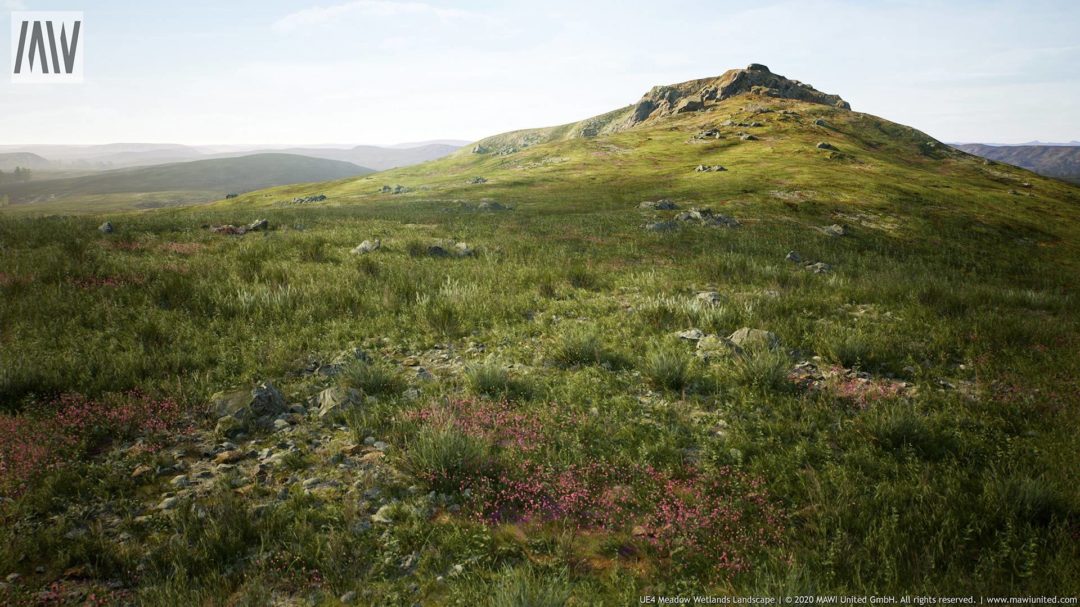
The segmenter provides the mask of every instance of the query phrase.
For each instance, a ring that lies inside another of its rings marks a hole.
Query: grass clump
[[[481,438],[467,434],[450,423],[438,423],[423,426],[405,451],[405,466],[412,474],[428,483],[432,489],[440,491],[459,491],[465,481],[481,476],[491,463],[489,445]]]
[[[554,346],[550,355],[550,360],[557,366],[563,368],[571,368],[581,366],[608,364],[608,366],[615,367],[621,366],[622,362],[618,356],[606,348],[598,334],[594,331],[582,329],[576,329],[561,336]]]
[[[504,570],[493,585],[490,606],[495,607],[563,607],[570,599],[573,588],[566,572],[545,573],[528,566],[521,566]]]
[[[523,379],[514,377],[502,366],[490,362],[469,367],[466,372],[466,381],[471,391],[475,394],[497,399],[516,400],[524,400],[530,398],[534,391],[534,386],[529,382]]]
[[[386,366],[367,361],[360,360],[348,364],[339,375],[339,383],[344,387],[355,388],[367,395],[391,395],[399,393],[404,389],[405,383],[399,372]]]
[[[654,388],[675,391],[682,391],[691,386],[696,377],[692,357],[682,349],[671,346],[663,346],[650,351],[642,362],[640,370]]]
[[[754,390],[771,391],[784,391],[789,389],[792,385],[788,378],[788,374],[790,370],[790,359],[786,353],[779,349],[756,348],[747,351],[740,355],[735,356],[729,371],[731,379],[737,384]]]

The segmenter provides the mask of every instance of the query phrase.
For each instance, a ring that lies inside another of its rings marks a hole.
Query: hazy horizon
[[[9,10],[83,10],[86,82],[66,85],[17,85],[0,78],[0,130],[4,145],[97,145],[117,142],[174,143],[195,146],[388,145],[368,142],[450,139],[470,141],[507,131],[573,122],[631,104],[651,87],[715,75],[754,62],[848,100],[854,109],[915,127],[942,141],[1016,144],[1036,141],[1080,141],[1080,118],[1073,110],[1080,93],[1080,11],[1074,3],[1052,0],[1024,3],[962,1],[939,7],[924,1],[853,2],[844,0],[780,1],[746,7],[738,3],[673,2],[660,6],[649,4],[552,2],[539,5],[509,3],[367,0],[235,2],[226,7],[204,0],[180,5],[132,5],[116,0],[89,3],[3,0],[0,30],[10,35]],[[0,44],[4,64],[10,65],[10,44]],[[306,141],[352,141],[344,144],[310,144]]]

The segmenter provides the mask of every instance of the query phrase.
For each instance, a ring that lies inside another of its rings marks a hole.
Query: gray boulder
[[[258,219],[247,226],[247,231],[255,231],[264,230],[268,229],[268,220],[264,219]]]
[[[288,411],[288,407],[282,394],[268,381],[259,384],[251,390],[241,390],[229,392],[220,392],[211,397],[210,411],[218,420],[218,426],[223,434],[234,434],[247,430],[251,425],[268,426],[272,423],[273,418]]]
[[[351,253],[359,255],[362,254],[366,254],[377,250],[381,248],[381,242],[378,238],[373,240],[366,240],[352,250]]]
[[[717,305],[723,301],[722,295],[716,291],[704,291],[696,294],[695,299],[697,301],[709,305]]]
[[[834,151],[838,149],[834,146],[826,142],[819,142],[816,146],[817,149],[826,150],[832,150]]]
[[[742,349],[759,349],[764,348],[771,349],[780,346],[780,340],[775,334],[763,330],[744,327],[731,334],[728,339],[731,343]]]
[[[653,232],[664,232],[677,230],[679,228],[679,224],[674,221],[663,221],[659,222],[653,222],[645,225],[645,230]]]
[[[317,402],[319,409],[318,414],[321,419],[329,416],[334,417],[344,413],[353,408],[361,403],[361,395],[357,390],[350,388],[331,387],[324,390],[317,395]]]
[[[845,236],[847,232],[844,226],[837,224],[833,224],[822,228],[821,227],[821,231],[828,236],[837,237]]]
[[[676,204],[669,199],[662,199],[657,201],[646,201],[639,204],[639,209],[650,210],[675,210],[678,208]]]
[[[104,234],[111,234],[114,230],[113,226],[110,222],[106,221],[98,227],[98,231]]]

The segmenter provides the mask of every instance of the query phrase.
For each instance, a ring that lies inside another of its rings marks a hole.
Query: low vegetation
[[[114,232],[98,232],[103,217],[0,218],[0,574],[19,574],[0,588],[0,602],[125,602],[142,605],[288,603],[561,605],[634,604],[644,594],[718,593],[1076,594],[1080,589],[1080,469],[1075,464],[1080,384],[1078,293],[1079,192],[1071,186],[920,145],[910,130],[864,115],[799,102],[740,96],[711,113],[687,115],[609,136],[547,143],[502,156],[464,152],[430,163],[321,187],[287,187],[197,208],[109,216]],[[217,392],[255,387],[267,423],[223,425]],[[740,228],[674,222],[675,211],[639,210],[638,203],[664,198],[733,215]],[[754,139],[692,140],[695,132],[729,117],[763,121]],[[742,328],[770,331],[779,342],[773,348],[729,345],[726,338]],[[265,217],[270,229],[226,237],[201,226],[248,223]],[[261,204],[323,191],[328,201],[296,207]],[[826,136],[812,122],[820,114],[841,157],[813,147]],[[471,254],[432,255],[433,244],[466,242]],[[831,268],[821,274],[784,258],[791,250]],[[480,211],[476,205],[490,196],[513,210]],[[1008,193],[1018,179],[1031,182],[1030,197]],[[666,232],[643,228],[660,218],[680,225]],[[329,404],[347,406],[346,415],[319,417]],[[383,182],[411,187],[405,194],[381,193]],[[350,253],[368,239],[381,239],[376,251]],[[726,172],[693,172],[697,164],[724,164]],[[831,236],[819,229],[839,222],[847,235]]]

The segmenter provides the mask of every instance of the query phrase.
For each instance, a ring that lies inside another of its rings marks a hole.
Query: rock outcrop
[[[839,96],[823,93],[806,84],[772,73],[765,65],[753,64],[744,69],[729,70],[717,78],[695,80],[675,85],[657,86],[650,90],[634,107],[624,126],[628,128],[647,120],[688,112],[705,110],[711,105],[740,94],[749,93],[770,97],[793,99],[850,110],[850,105]]]

